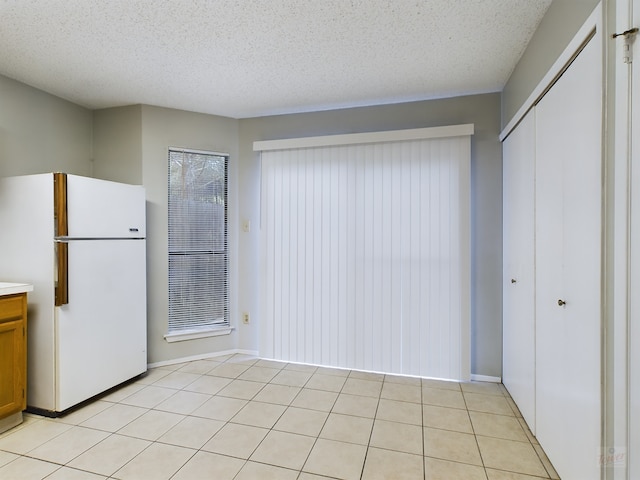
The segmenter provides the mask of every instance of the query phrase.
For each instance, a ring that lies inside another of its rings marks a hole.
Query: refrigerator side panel
[[[19,177],[0,178],[0,281],[20,282],[33,284],[34,290],[28,294],[27,349],[27,406],[48,410],[53,410],[55,406],[55,382],[54,323],[54,292],[55,260],[53,236],[54,232],[53,207],[53,178],[51,174],[42,174]]]
[[[58,389],[56,411],[63,411],[116,385],[145,372],[147,365],[146,342],[146,240],[70,240],[68,250],[68,269],[69,303],[56,308],[56,339],[58,354],[57,375]]]
[[[72,175],[67,175],[67,204],[68,236],[72,238],[142,238],[146,237],[145,224],[145,192],[144,187]]]

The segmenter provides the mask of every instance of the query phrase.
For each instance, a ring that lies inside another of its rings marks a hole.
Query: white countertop
[[[7,295],[22,293],[33,291],[33,285],[30,284],[16,283],[0,282],[0,296]]]

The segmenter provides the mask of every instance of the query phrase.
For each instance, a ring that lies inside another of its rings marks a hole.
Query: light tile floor
[[[136,480],[251,480],[390,479],[457,480],[531,480],[558,477],[503,386],[489,383],[460,383],[385,375],[262,360],[244,355],[234,355],[151,369],[146,375],[61,418],[53,419],[27,414],[24,423],[0,436],[0,479],[96,480],[103,479]]]

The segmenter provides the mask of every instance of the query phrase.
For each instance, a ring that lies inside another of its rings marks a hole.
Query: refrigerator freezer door
[[[56,308],[56,411],[62,411],[146,371],[146,299],[145,240],[70,240],[68,250],[68,260],[69,304]]]
[[[145,191],[143,187],[72,175],[67,175],[67,207],[68,237],[73,238],[142,238],[146,237],[145,226]]]

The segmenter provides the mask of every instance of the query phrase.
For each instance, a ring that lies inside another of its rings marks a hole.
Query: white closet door
[[[531,110],[503,143],[503,294],[503,382],[519,408],[531,430],[535,435],[535,317],[534,234],[534,213],[535,137],[535,111]]]
[[[601,223],[602,133],[601,73],[602,57],[599,34],[591,40],[568,69],[540,102],[536,110],[536,435],[562,479],[600,479],[598,457],[601,441]]]

